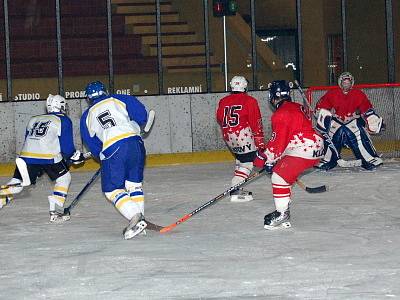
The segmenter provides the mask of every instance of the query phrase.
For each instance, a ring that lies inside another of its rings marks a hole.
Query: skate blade
[[[253,197],[251,196],[241,196],[233,195],[230,200],[231,202],[238,203],[248,202],[253,200]]]
[[[264,228],[268,230],[272,230],[283,229],[291,228],[291,223],[289,222],[284,222],[276,226],[264,225]]]
[[[127,240],[132,238],[144,231],[144,230],[147,226],[147,224],[145,221],[141,221],[137,223],[133,228],[129,229],[124,232],[124,239]]]

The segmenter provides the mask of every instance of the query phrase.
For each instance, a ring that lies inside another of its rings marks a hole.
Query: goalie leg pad
[[[378,155],[367,132],[360,122],[357,122],[357,120],[353,120],[353,121],[346,125],[347,131],[348,144],[353,152],[357,159],[361,159],[362,163],[361,166],[366,169],[369,170],[373,169],[383,163],[382,159]]]

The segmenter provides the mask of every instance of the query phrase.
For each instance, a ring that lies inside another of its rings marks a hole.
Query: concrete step
[[[126,26],[126,33],[141,34],[156,33],[156,24],[154,23],[133,23],[135,24],[130,24]],[[187,32],[190,30],[188,24],[185,22],[162,22],[161,25],[161,31],[164,32]]]
[[[166,71],[169,73],[186,73],[205,72],[206,68],[206,65],[204,64],[199,64],[197,65],[177,66],[170,66],[166,68]],[[214,72],[222,72],[221,65],[219,64],[213,64],[215,65],[210,65],[211,71]]]
[[[204,65],[206,64],[206,60],[205,53],[191,53],[193,54],[179,55],[163,55],[162,62],[163,66],[167,67],[172,66],[178,66],[199,65]],[[210,64],[217,64],[216,59],[212,56],[210,56]]]
[[[198,38],[195,32],[174,32],[166,33],[166,32],[161,34],[162,43],[189,43],[198,42]],[[156,44],[157,42],[157,34],[155,33],[151,33],[149,34],[145,34],[141,35],[142,43],[145,45],[152,44]]]
[[[111,0],[112,4],[128,4],[147,3],[145,4],[151,3],[155,6],[156,0]],[[170,2],[171,1],[165,0],[161,0],[160,3],[166,2]]]
[[[180,43],[162,44],[162,51],[163,55],[172,55],[187,54],[200,53],[204,53],[205,49],[204,43],[200,42],[195,42],[197,43]],[[153,56],[157,55],[157,45],[149,45],[149,51],[148,55]]]
[[[145,13],[156,12],[156,8],[155,3],[145,2],[147,3],[136,3],[120,4],[116,4],[113,10],[114,14],[119,14],[140,13]],[[164,3],[160,3],[160,11],[163,12],[169,12],[173,11],[173,8],[170,2],[162,2]]]
[[[144,23],[156,23],[156,13],[150,12],[152,13],[141,13],[121,14],[117,14],[120,16],[124,15],[125,19],[125,24]],[[179,14],[176,12],[166,12],[161,14],[161,22],[179,22]]]

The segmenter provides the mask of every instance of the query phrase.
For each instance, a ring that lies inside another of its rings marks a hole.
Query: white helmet
[[[52,95],[50,93],[46,101],[47,112],[49,113],[54,112],[61,112],[65,113],[66,111],[66,102],[65,98],[59,95]]]
[[[247,88],[248,83],[245,77],[241,76],[235,76],[231,79],[230,84],[232,92],[233,91],[241,92],[245,92]]]

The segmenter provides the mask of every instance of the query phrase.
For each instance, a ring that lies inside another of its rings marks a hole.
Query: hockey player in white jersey
[[[80,151],[75,149],[73,138],[72,122],[66,114],[66,101],[64,97],[50,94],[47,99],[46,103],[47,113],[42,115],[35,116],[30,119],[26,128],[25,139],[22,149],[19,156],[16,160],[16,168],[12,179],[0,189],[0,208],[4,207],[8,203],[13,200],[14,196],[22,191],[24,187],[36,183],[37,178],[46,173],[55,184],[52,193],[48,198],[49,204],[50,222],[59,223],[70,219],[69,215],[65,215],[61,212],[65,202],[70,184],[71,178],[68,165],[66,161],[76,164],[84,162],[84,156]]]
[[[145,106],[134,96],[122,95],[108,95],[103,83],[97,81],[87,84],[86,93],[90,106],[82,115],[80,128],[83,140],[89,148],[93,155],[99,159],[101,163],[102,190],[107,198],[114,206],[129,222],[128,226],[123,230],[124,239],[130,239],[144,231],[147,226],[144,216],[144,195],[142,187],[143,175],[146,153],[141,136],[141,128],[146,127],[148,116]]]

